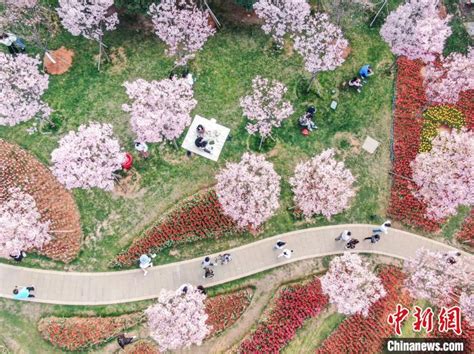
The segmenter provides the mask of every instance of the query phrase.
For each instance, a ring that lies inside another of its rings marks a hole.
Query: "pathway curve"
[[[234,257],[229,265],[215,267],[215,277],[208,280],[202,278],[203,273],[200,265],[202,257],[190,260],[153,267],[145,277],[140,269],[116,272],[88,273],[51,271],[0,264],[0,297],[10,298],[15,285],[31,286],[36,286],[36,298],[29,300],[43,303],[73,305],[100,305],[122,303],[156,298],[161,289],[177,289],[182,283],[201,284],[207,287],[220,284],[244,277],[285,264],[305,259],[341,253],[345,251],[343,242],[335,242],[334,239],[345,229],[350,229],[354,237],[361,241],[354,252],[379,254],[401,259],[413,257],[417,249],[424,247],[432,250],[445,252],[456,249],[448,245],[423,237],[393,228],[375,244],[361,240],[369,235],[373,225],[357,224],[328,226],[295,231],[257,241],[228,251]],[[273,245],[278,238],[287,241],[289,248],[294,250],[293,257],[289,260],[277,258],[278,251],[273,251]],[[466,252],[461,252],[467,257],[474,257]]]

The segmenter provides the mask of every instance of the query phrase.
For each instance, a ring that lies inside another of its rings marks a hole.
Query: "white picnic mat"
[[[226,141],[227,137],[230,133],[230,129],[224,126],[217,124],[215,119],[207,119],[198,115],[196,115],[190,127],[182,144],[182,148],[183,148],[196,154],[214,161],[218,161],[218,159]],[[197,137],[197,127],[200,123],[203,126],[206,133],[204,138],[210,142],[208,145],[210,153],[207,152],[200,149],[194,144]]]

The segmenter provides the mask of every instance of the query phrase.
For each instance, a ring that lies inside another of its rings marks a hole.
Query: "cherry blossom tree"
[[[211,328],[206,323],[208,316],[205,312],[204,300],[207,297],[198,290],[189,284],[187,293],[183,295],[176,292],[163,289],[160,293],[156,304],[149,307],[145,312],[148,319],[148,324],[150,335],[157,343],[161,352],[187,347],[193,344],[201,345],[202,341],[208,334]]]
[[[1,195],[0,202],[0,257],[7,258],[11,255],[16,257],[22,251],[34,249],[40,249],[51,240],[51,236],[49,232],[50,221],[41,221],[41,216],[37,208],[35,201],[32,196],[15,187],[16,188],[9,188],[6,195]]]
[[[427,204],[427,212],[429,216],[438,219],[456,214],[458,207],[462,205],[474,206],[474,132],[462,130],[458,132],[441,132],[432,142],[432,147],[431,151],[418,154],[411,164],[414,180],[419,189],[413,192],[415,196],[424,200]]]
[[[324,71],[330,71],[334,70],[343,63],[345,59],[344,55],[345,51],[348,46],[348,42],[344,37],[341,29],[337,26],[331,23],[327,14],[321,13],[318,13],[308,18],[301,33],[295,36],[294,43],[295,50],[303,57],[305,64],[305,69],[312,74],[310,86],[316,77],[317,73]]]
[[[77,131],[71,131],[59,141],[59,147],[54,150],[51,155],[53,165],[52,172],[58,179],[62,183],[69,189],[76,188],[81,188],[88,189],[96,187],[106,190],[112,190],[114,186],[114,177],[113,172],[121,169],[121,165],[124,159],[124,154],[120,148],[119,142],[113,135],[112,125],[108,124],[104,124],[91,122],[87,125],[81,125]]]
[[[380,31],[381,36],[389,45],[393,53],[398,56],[404,55],[412,60],[420,59],[426,63],[434,60],[437,54],[442,53],[446,39],[451,35],[452,31],[448,24],[452,16],[449,15],[444,18],[440,17],[438,6],[439,0],[408,0],[390,13]]]
[[[361,257],[355,254],[346,252],[343,256],[337,257],[332,260],[330,264],[329,269],[321,279],[322,290],[329,298],[329,302],[336,306],[338,312],[347,315],[361,314],[367,317],[371,305],[387,295],[380,279],[374,273],[370,271],[368,263],[364,261]]]
[[[209,23],[209,18],[210,14],[208,10],[203,11],[198,8],[193,0],[163,0],[158,4],[152,4],[149,9],[148,14],[151,16],[156,35],[168,46],[166,52],[168,56],[176,56],[175,65],[179,66],[186,65],[188,61],[194,58],[197,51],[201,50],[208,38],[214,34],[215,30]]]
[[[437,66],[432,62],[426,68],[424,83],[426,88],[426,94],[428,99],[434,102],[441,103],[450,103],[454,104],[458,101],[460,92],[474,89],[474,48],[471,47],[467,55],[463,55],[459,53],[453,53],[441,60],[441,66]]]
[[[82,36],[90,40],[94,40],[98,42],[99,46],[98,68],[100,69],[101,56],[105,53],[105,46],[103,42],[103,38],[104,32],[114,30],[119,22],[116,12],[111,13],[110,9],[114,2],[113,0],[59,0],[59,6],[57,12],[64,27],[74,36]]]
[[[252,135],[257,133],[261,136],[260,146],[265,139],[270,136],[273,127],[280,127],[282,121],[288,118],[294,112],[292,104],[288,101],[284,101],[283,97],[287,91],[287,87],[281,82],[256,76],[252,82],[252,86],[253,90],[252,94],[241,98],[240,103],[243,110],[243,114],[250,120],[256,123],[248,123],[246,127],[248,133]]]
[[[156,142],[171,141],[175,141],[191,123],[191,118],[190,114],[197,104],[197,102],[193,97],[193,89],[185,79],[172,78],[159,81],[153,81],[149,82],[142,79],[139,79],[132,82],[125,82],[126,93],[133,102],[131,105],[125,104],[122,106],[123,110],[131,113],[131,126],[140,141],[155,143]]]
[[[333,215],[337,214],[349,208],[351,199],[356,195],[353,186],[355,179],[350,170],[346,168],[343,162],[338,162],[334,157],[336,152],[332,149],[328,149],[317,155],[308,161],[298,164],[295,169],[294,177],[290,178],[290,184],[295,195],[294,199],[296,206],[303,214],[308,219],[317,214],[321,214],[328,219]]]
[[[280,183],[280,177],[275,171],[272,163],[265,160],[264,156],[255,154],[245,153],[239,163],[228,163],[224,169],[216,176],[217,181],[216,192],[225,214],[235,220],[239,227],[256,229],[263,223],[271,217],[279,207]]]
[[[474,325],[474,294],[468,294],[467,292],[463,292],[460,297],[459,299],[459,303],[461,310],[465,317],[468,322],[469,322],[471,326]]]
[[[310,14],[310,6],[306,0],[259,0],[253,5],[256,15],[264,20],[264,24],[262,26],[263,31],[267,34],[271,34],[273,39],[278,46],[278,47],[282,47],[284,43],[284,36],[287,34],[295,35],[293,34],[300,32],[304,29],[305,22]]]
[[[41,100],[41,97],[48,87],[49,80],[49,76],[39,71],[38,66],[40,62],[38,57],[34,58],[25,54],[21,54],[14,56],[0,53],[0,95],[2,98],[0,101],[0,125],[12,126],[36,117],[47,119],[51,113],[51,110],[47,104]]]
[[[436,306],[447,306],[454,301],[454,295],[466,290],[471,285],[474,274],[472,261],[466,259],[462,256],[456,258],[456,264],[450,264],[447,260],[448,256],[441,252],[435,252],[422,248],[417,250],[415,257],[407,260],[404,264],[404,270],[407,275],[405,284],[412,297],[419,299],[426,299]]]

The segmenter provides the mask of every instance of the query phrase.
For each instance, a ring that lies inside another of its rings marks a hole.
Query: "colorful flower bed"
[[[470,325],[468,321],[463,320],[461,324],[462,332],[459,336],[451,330],[447,332],[439,332],[437,321],[434,326],[433,332],[430,333],[429,337],[436,338],[442,338],[449,339],[447,338],[456,339],[463,339],[467,345],[464,349],[464,353],[474,353],[474,326]]]
[[[154,342],[147,340],[140,340],[136,342],[129,345],[125,347],[124,353],[127,354],[159,354],[159,352],[158,348],[154,343]]]
[[[315,278],[307,284],[292,285],[280,290],[275,299],[272,307],[265,319],[258,326],[255,332],[252,333],[249,338],[243,341],[239,348],[239,352],[244,353],[264,353],[277,352],[287,344],[291,339],[295,337],[297,329],[301,327],[306,319],[317,316],[328,303],[327,297],[322,292],[319,278]]]
[[[457,234],[456,235],[457,240],[463,244],[470,246],[470,247],[474,247],[474,209],[472,209],[470,214],[469,216],[464,222],[461,228]]]
[[[142,321],[143,317],[142,313],[135,313],[114,317],[72,317],[68,318],[50,317],[41,319],[38,324],[38,329],[44,339],[48,341],[54,346],[64,350],[74,351],[77,350],[83,350],[89,347],[103,343],[111,339],[127,329],[136,326]]]
[[[393,332],[393,327],[387,323],[387,318],[389,314],[395,311],[396,305],[400,303],[408,307],[411,301],[406,292],[402,292],[404,275],[398,268],[386,266],[378,273],[387,292],[387,296],[380,300],[372,306],[367,317],[356,315],[347,318],[341,324],[321,345],[316,352],[320,354],[333,353],[380,353],[384,342],[384,338],[390,337]]]
[[[249,288],[248,288],[234,292],[210,297],[205,300],[206,312],[209,316],[206,323],[212,327],[211,332],[207,335],[210,337],[220,333],[234,324],[244,312],[250,304],[253,294],[253,290]]]
[[[228,217],[223,214],[215,193],[213,190],[202,194],[197,195],[185,202],[169,214],[158,224],[148,229],[143,236],[135,240],[128,250],[117,256],[114,263],[115,266],[130,266],[135,263],[142,254],[157,252],[162,249],[177,244],[188,242],[192,242],[199,239],[218,238],[237,231],[235,223]]]

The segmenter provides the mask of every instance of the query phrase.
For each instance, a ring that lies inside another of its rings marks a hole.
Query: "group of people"
[[[314,122],[314,115],[316,112],[316,108],[313,106],[309,106],[306,111],[304,115],[303,115],[298,119],[298,123],[301,129],[305,129],[309,132],[313,131],[313,130],[317,129],[317,126]]]
[[[359,75],[355,77],[348,82],[348,86],[354,89],[359,93],[361,92],[362,85],[367,82],[366,81],[368,77],[373,75],[374,73],[369,64],[362,66],[360,70],[359,71]]]
[[[213,142],[207,139],[206,134],[206,130],[203,125],[199,124],[196,129],[196,134],[195,145],[201,150],[207,153],[211,154],[213,149]]]
[[[363,239],[366,240],[370,240],[372,244],[377,243],[381,238],[381,234],[388,234],[388,230],[391,226],[391,220],[386,220],[380,227],[372,229],[372,235]],[[352,238],[352,234],[350,230],[344,230],[334,241],[341,241],[345,242],[345,249],[355,249],[355,247],[359,242],[359,240]]]
[[[220,254],[215,258],[214,262],[212,262],[210,257],[208,256],[207,255],[201,263],[202,269],[203,267],[204,273],[203,278],[206,278],[205,279],[214,277],[214,272],[212,268],[218,265],[224,265],[229,263],[232,259],[232,257],[230,253],[223,253],[225,254]]]

